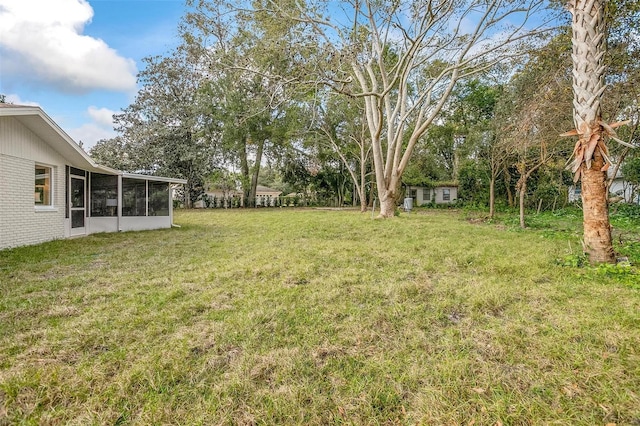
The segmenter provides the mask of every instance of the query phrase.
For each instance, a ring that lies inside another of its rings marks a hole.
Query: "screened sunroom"
[[[92,172],[67,165],[66,170],[66,219],[68,219],[68,231],[70,236],[95,233],[165,228],[172,225],[172,187],[185,182],[183,180],[127,173],[110,174],[102,172]]]

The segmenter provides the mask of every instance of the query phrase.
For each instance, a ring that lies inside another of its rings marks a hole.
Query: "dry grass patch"
[[[335,211],[260,210],[179,212],[175,218],[181,229],[99,235],[0,252],[0,424],[459,424],[640,424],[640,293],[611,275],[558,265],[579,244],[574,232],[516,231],[506,225],[472,223],[450,211],[404,216],[388,221],[372,221],[369,215]]]

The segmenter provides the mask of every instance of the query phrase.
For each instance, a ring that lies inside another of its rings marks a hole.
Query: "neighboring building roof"
[[[257,185],[256,189],[256,193],[276,193],[280,194],[283,192],[281,191],[264,186],[260,185]]]
[[[46,114],[40,107],[9,104],[0,104],[0,117],[11,117],[17,120],[22,124],[33,132],[39,137],[48,143],[65,158],[69,160],[76,167],[85,169],[93,172],[120,175],[125,177],[168,182],[175,183],[186,184],[187,180],[128,173],[124,172],[108,167],[97,164],[79,145]]]
[[[459,185],[458,183],[454,182],[435,182],[430,185],[406,185],[407,187],[416,188],[433,188],[431,189],[439,188],[454,187],[458,187]]]

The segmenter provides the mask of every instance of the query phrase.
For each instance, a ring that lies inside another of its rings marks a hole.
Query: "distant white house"
[[[619,169],[618,172],[609,189],[610,196],[621,197],[623,202],[629,203],[633,203],[640,204],[640,194],[636,193],[634,197],[634,189],[633,185],[626,180],[621,173]]]
[[[442,185],[437,185],[433,187],[411,186],[406,186],[406,198],[413,198],[413,204],[416,206],[424,205],[432,202],[436,204],[447,204],[455,202],[457,199],[458,186],[454,184],[444,184]]]
[[[577,185],[573,185],[569,186],[568,191],[568,201],[569,203],[573,203],[578,201],[581,200],[581,187],[579,183]]]
[[[218,188],[207,188],[204,194],[208,198],[210,203],[215,202],[216,205],[211,207],[224,207],[226,202],[228,207],[229,200],[236,199],[238,200],[238,205],[243,206],[243,192],[239,189],[229,189],[225,190]],[[276,199],[283,193],[281,191],[261,185],[257,185],[256,189],[255,206],[270,206],[272,207],[276,205]],[[200,200],[194,204],[196,208],[203,208],[207,207],[207,203],[203,200]]]
[[[172,226],[173,207],[171,193],[173,184],[186,184],[185,180],[127,173],[96,164],[40,107],[0,104],[0,249],[95,233],[164,228]]]

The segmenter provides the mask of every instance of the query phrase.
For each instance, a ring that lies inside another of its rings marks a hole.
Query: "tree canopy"
[[[128,171],[173,175],[187,179],[187,205],[199,199],[207,186],[238,184],[248,207],[254,202],[257,185],[262,179],[284,191],[305,194],[316,201],[340,205],[358,203],[363,211],[377,199],[383,217],[392,217],[405,185],[431,186],[444,181],[459,184],[461,201],[483,204],[514,204],[514,193],[521,195],[521,209],[543,200],[547,207],[566,200],[566,189],[571,183],[563,169],[571,147],[557,135],[571,128],[571,48],[567,12],[538,0],[446,1],[410,2],[362,1],[338,2],[319,0],[300,2],[263,0],[231,3],[218,0],[190,0],[180,28],[181,45],[165,55],[147,58],[138,79],[140,90],[133,103],[116,116],[118,137],[99,142],[90,154],[105,164]],[[619,138],[637,145],[638,98],[637,27],[639,13],[636,2],[621,0],[607,3],[608,36],[607,81],[603,101],[608,120],[632,118],[630,127],[617,129]],[[633,160],[636,155],[628,146],[611,147],[611,161]]]

